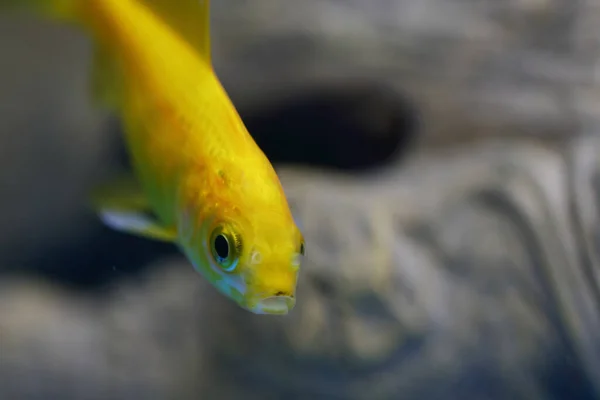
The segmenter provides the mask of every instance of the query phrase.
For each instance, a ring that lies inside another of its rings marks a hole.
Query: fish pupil
[[[214,245],[215,251],[217,255],[221,260],[225,260],[228,258],[229,254],[229,243],[227,239],[224,235],[220,234],[215,237]]]

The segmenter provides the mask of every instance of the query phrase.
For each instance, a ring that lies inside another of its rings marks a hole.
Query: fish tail
[[[86,0],[0,0],[0,10],[15,11],[20,11],[47,16],[53,18],[63,20],[69,20],[74,19],[78,3]]]

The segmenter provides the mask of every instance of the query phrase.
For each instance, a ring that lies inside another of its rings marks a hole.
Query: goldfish
[[[116,231],[175,244],[197,271],[221,293],[242,308],[256,314],[286,315],[294,308],[299,270],[305,251],[304,238],[294,219],[280,181],[271,163],[252,138],[215,72],[211,56],[210,25],[210,0],[0,0],[0,7],[22,10],[80,28],[91,40],[94,50],[90,84],[93,100],[119,115],[132,166],[131,172],[102,184],[94,190],[92,204],[102,222]]]

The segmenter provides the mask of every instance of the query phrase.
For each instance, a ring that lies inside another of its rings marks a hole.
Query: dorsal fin
[[[136,0],[144,4],[173,29],[187,42],[192,45],[203,58],[210,64],[211,60],[210,37],[210,0]]]

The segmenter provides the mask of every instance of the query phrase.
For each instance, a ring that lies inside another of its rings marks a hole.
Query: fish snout
[[[296,300],[293,296],[285,295],[275,295],[269,297],[263,298],[257,301],[255,306],[250,310],[256,314],[286,315],[294,308]]]
[[[264,264],[260,265],[256,265],[252,273],[246,276],[246,280],[248,291],[244,294],[247,300],[246,304],[246,308],[256,314],[266,314],[283,315],[287,314],[294,308],[296,301],[296,288],[298,276],[298,271],[290,268],[281,268],[280,264],[273,266],[273,264]]]

